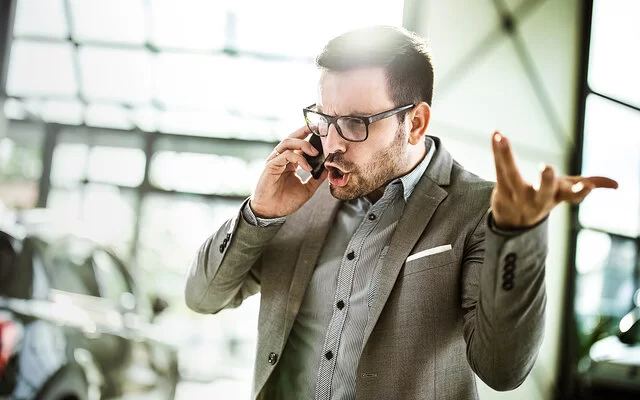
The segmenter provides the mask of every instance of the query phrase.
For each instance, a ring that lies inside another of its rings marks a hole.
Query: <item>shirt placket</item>
[[[376,224],[361,223],[350,241],[341,263],[337,281],[336,294],[334,298],[334,308],[327,332],[322,350],[316,385],[316,400],[330,400],[333,376],[336,368],[337,358],[337,351],[339,347],[350,305],[354,277],[361,250],[366,240],[372,233]],[[389,185],[394,187],[370,209],[371,213],[382,213],[398,193],[403,185]]]

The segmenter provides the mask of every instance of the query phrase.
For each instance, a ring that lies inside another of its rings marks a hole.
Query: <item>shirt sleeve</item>
[[[501,236],[505,238],[512,238],[533,230],[537,227],[544,223],[548,218],[548,216],[539,222],[534,225],[529,227],[512,229],[507,229],[499,228],[495,222],[494,218],[492,213],[489,213],[488,222],[488,228],[495,234]]]
[[[268,218],[260,218],[256,216],[251,209],[250,205],[250,201],[251,200],[247,199],[242,206],[241,212],[243,217],[245,221],[251,225],[261,227],[265,227],[277,225],[282,225],[286,221],[286,217]]]

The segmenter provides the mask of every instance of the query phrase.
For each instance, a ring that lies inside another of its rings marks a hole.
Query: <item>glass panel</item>
[[[206,238],[212,234],[214,229],[237,213],[240,202],[202,199],[195,197],[187,196],[152,194],[145,197],[142,205],[138,246],[137,264],[140,268],[140,273],[146,276],[154,276],[154,280],[144,279],[140,281],[146,288],[148,292],[157,293],[168,300],[173,300],[172,304],[184,309],[183,289],[175,281],[184,281],[184,272]]]
[[[237,138],[253,140],[263,140],[268,141],[279,140],[293,130],[281,130],[280,121],[274,121],[245,117],[235,116],[224,113],[189,111],[165,111],[158,114],[158,130],[165,133],[188,134],[210,137],[231,138]],[[304,123],[301,116],[300,121],[300,127]]]
[[[32,118],[36,120],[40,120],[41,118],[42,110],[44,101],[37,99],[25,99],[24,103],[25,105],[25,110],[28,115]]]
[[[42,43],[23,40],[16,40],[12,43],[7,82],[7,94],[18,96],[35,96],[42,95],[75,96],[77,88],[73,64],[73,46],[69,43]]]
[[[620,318],[632,308],[634,294],[640,282],[636,282],[634,273],[636,262],[636,247],[634,241],[587,230],[583,230],[579,233],[577,241],[576,266],[577,272],[576,283],[575,312],[577,317],[578,331],[581,341],[581,355],[585,355],[591,345],[600,338],[616,331]]]
[[[134,125],[129,116],[129,111],[120,106],[114,105],[92,104],[87,107],[86,114],[86,122],[88,126],[102,127],[106,127],[110,128],[128,130],[132,129]]]
[[[52,185],[56,187],[75,187],[84,180],[89,149],[87,145],[79,144],[69,144],[61,143],[55,147],[52,160],[51,181]]]
[[[97,297],[99,295],[97,286],[95,282],[95,276],[91,264],[87,261],[81,264],[73,262],[67,254],[59,251],[51,258],[53,262],[53,270],[51,274],[52,281],[51,284],[54,289]]]
[[[151,0],[151,13],[152,40],[154,44],[160,47],[173,48],[206,49],[219,49],[224,48],[226,23],[226,9],[218,2],[207,0]]]
[[[146,41],[145,25],[145,11],[141,0],[69,0],[71,11],[73,27],[72,29],[74,38],[80,42],[87,41],[118,42],[123,43],[142,44]]]
[[[402,25],[403,2],[376,2],[374,7],[368,0],[345,1],[335,0],[324,1],[321,7],[314,7],[312,17],[309,17],[309,5],[303,2],[281,1],[272,2],[244,1],[235,3],[234,11],[237,17],[238,30],[237,35],[237,44],[239,49],[264,53],[285,54],[300,57],[315,57],[322,47],[329,39],[346,30],[372,24],[385,24],[398,26]],[[281,7],[287,11],[280,13],[273,11]]]
[[[161,53],[156,59],[156,68],[155,95],[160,102],[167,107],[192,108],[203,110],[213,108],[223,109],[227,103],[226,97],[230,88],[228,83],[236,73],[234,58],[223,56],[215,56],[191,54]]]
[[[151,61],[151,55],[145,50],[102,48],[83,46],[79,52],[81,79],[84,94],[91,100],[102,100],[119,101],[127,103],[148,103],[151,99],[152,72]]]
[[[93,259],[97,283],[99,287],[101,297],[111,300],[115,305],[120,306],[123,299],[122,295],[131,291],[127,280],[120,269],[120,265],[112,256],[101,250],[97,250],[93,255]]]
[[[92,148],[89,154],[87,173],[89,180],[105,183],[110,183],[122,186],[135,187],[139,186],[142,182],[144,177],[145,162],[146,158],[144,152],[140,149],[97,146]]]
[[[211,132],[216,129],[216,122],[214,116],[206,112],[184,111],[165,111],[158,114],[158,130],[165,133],[188,134],[207,136],[211,136]]]
[[[151,183],[163,189],[194,193],[205,193],[248,195],[251,191],[264,166],[264,160],[248,163],[242,159],[234,157],[193,153],[179,153],[168,151],[161,151],[154,154],[151,163],[150,179]]]
[[[63,0],[19,0],[17,4],[14,27],[14,36],[23,36],[27,35],[60,38],[66,38],[69,32],[67,26]]]
[[[302,108],[314,102],[317,96],[317,87],[319,72],[313,64],[294,62],[266,61],[248,57],[240,57],[233,65],[233,73],[226,79],[222,88],[224,92],[227,106],[243,115],[259,117],[281,117],[285,114],[295,113],[302,116]]]
[[[585,125],[583,160],[583,175],[602,175],[611,177],[619,182],[619,188],[615,190],[597,190],[590,194],[581,206],[579,216],[582,225],[634,237],[640,235],[640,129],[640,113],[593,95],[587,98]]]
[[[78,226],[77,230],[81,232],[86,236],[102,244],[112,246],[120,256],[126,259],[130,253],[133,240],[137,199],[135,192],[123,190],[109,185],[88,184],[83,188],[70,190],[54,189],[50,191],[47,203],[54,219],[65,222],[67,226]]]
[[[154,107],[148,106],[141,107],[135,108],[132,112],[130,117],[133,124],[140,129],[147,132],[152,132],[157,131],[157,127],[158,111]]]
[[[78,100],[70,100],[68,101],[46,101],[42,103],[41,115],[42,119],[47,122],[52,122],[69,125],[79,125],[83,123],[84,115],[84,107]]]
[[[22,101],[11,98],[7,98],[4,103],[4,116],[8,119],[22,120],[27,118],[27,113],[25,105]]]
[[[640,70],[640,53],[636,51],[631,51],[629,47],[620,43],[635,43],[640,37],[640,26],[637,22],[640,18],[640,3],[636,0],[596,0],[594,3],[589,66],[589,84],[593,90],[630,103],[640,106],[640,80],[637,75]]]
[[[29,145],[25,145],[10,138],[5,137],[0,139],[0,181],[9,180],[23,180],[36,181],[40,179],[42,169],[41,150],[38,146],[40,143],[32,143]]]

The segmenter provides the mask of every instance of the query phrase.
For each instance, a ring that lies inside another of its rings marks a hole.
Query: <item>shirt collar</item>
[[[427,153],[421,162],[411,171],[405,175],[393,181],[392,184],[400,183],[403,187],[403,196],[406,203],[414,190],[417,184],[426,170],[435,153],[436,147],[435,143],[430,137],[425,137],[425,145],[427,148]]]

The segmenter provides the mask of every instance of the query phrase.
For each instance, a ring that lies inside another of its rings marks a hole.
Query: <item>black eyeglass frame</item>
[[[326,137],[332,123],[340,136],[345,140],[351,142],[363,142],[367,140],[369,133],[369,125],[382,119],[384,119],[416,106],[414,103],[394,108],[368,117],[358,116],[331,116],[312,109],[317,104],[315,103],[307,107],[303,108],[303,112],[306,124],[313,134],[322,137]],[[356,140],[350,139],[344,136],[338,123],[336,122],[341,118],[349,118],[361,120],[365,126],[365,137],[361,140]],[[327,134],[324,135],[314,132],[309,123],[307,115],[310,112],[317,114],[327,119],[328,122],[327,127]]]

